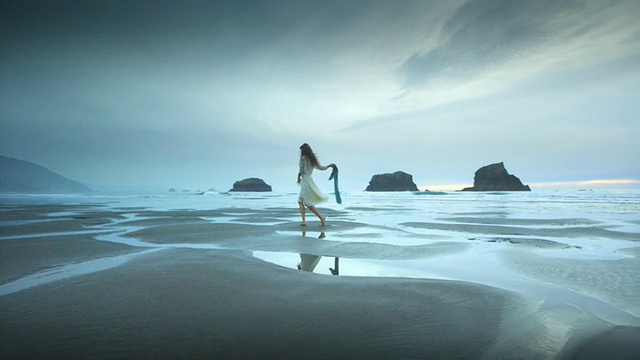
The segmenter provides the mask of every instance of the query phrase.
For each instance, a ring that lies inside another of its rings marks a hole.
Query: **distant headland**
[[[66,178],[39,165],[26,161],[4,156],[0,156],[0,192],[7,193],[88,193],[92,191],[89,187],[76,181]]]

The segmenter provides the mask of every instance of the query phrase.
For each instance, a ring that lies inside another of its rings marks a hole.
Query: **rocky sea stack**
[[[520,179],[517,177],[508,173],[504,166],[503,162],[500,162],[482,167],[475,172],[474,181],[474,186],[462,189],[462,191],[531,191],[528,185],[523,185]]]
[[[368,185],[365,191],[376,192],[407,191],[419,191],[416,185],[413,181],[413,176],[401,171],[397,171],[391,175],[390,173],[374,175]]]
[[[229,192],[272,192],[272,187],[264,182],[262,179],[256,178],[248,178],[234,182],[233,188]]]

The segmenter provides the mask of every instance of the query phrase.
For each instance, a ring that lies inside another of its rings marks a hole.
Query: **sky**
[[[421,189],[472,183],[475,170],[498,161],[526,184],[605,180],[640,180],[640,1],[542,0],[359,1],[339,0],[122,1],[6,0],[0,4],[0,155],[31,161],[90,186],[139,186],[199,190],[229,190],[236,180],[259,176],[279,192],[296,192],[299,146],[308,142],[323,164],[337,163],[343,190],[363,191],[374,174],[407,171]],[[330,192],[329,172],[315,172],[314,177],[323,190]]]

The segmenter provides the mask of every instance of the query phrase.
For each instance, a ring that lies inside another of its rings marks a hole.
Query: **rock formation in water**
[[[517,177],[508,173],[504,166],[503,162],[500,162],[482,167],[475,172],[474,181],[474,186],[462,189],[462,191],[531,191],[528,185],[523,185],[520,179]]]
[[[249,178],[234,182],[233,188],[228,191],[235,192],[272,192],[272,187],[264,182],[262,179],[256,178]]]
[[[413,181],[413,176],[401,171],[397,171],[391,175],[390,173],[374,175],[368,185],[365,191],[376,192],[407,191],[419,191],[416,185]]]
[[[0,156],[0,192],[23,193],[86,193],[91,192],[90,188],[76,181],[68,179],[41,166],[30,162],[4,156]]]

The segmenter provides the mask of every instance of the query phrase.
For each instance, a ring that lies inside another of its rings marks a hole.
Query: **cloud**
[[[512,91],[532,80],[560,76],[552,86],[562,86],[562,73],[580,71],[582,76],[588,79],[596,66],[603,66],[614,61],[638,55],[640,30],[632,14],[640,10],[638,3],[630,1],[613,4],[591,1],[577,2],[484,0],[466,2],[444,24],[439,34],[439,45],[430,49],[418,51],[408,58],[398,70],[402,80],[404,92],[397,98],[409,107],[427,107]]]

